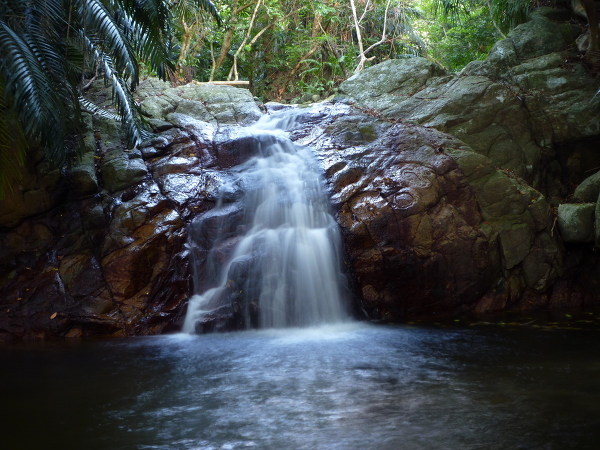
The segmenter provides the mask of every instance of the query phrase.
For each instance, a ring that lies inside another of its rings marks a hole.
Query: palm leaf
[[[20,180],[22,170],[24,165],[27,146],[27,142],[17,116],[5,99],[5,88],[3,79],[0,76],[0,199],[2,199],[7,191],[12,193],[14,184]]]
[[[433,0],[432,3],[434,14],[442,16],[456,23],[460,22],[460,15],[469,13],[467,2],[463,0]]]
[[[98,42],[102,44],[103,51],[108,53],[115,64],[116,69],[120,75],[125,79],[131,78],[132,87],[137,85],[139,77],[138,65],[134,49],[129,38],[126,34],[123,23],[125,19],[121,18],[119,25],[115,20],[112,13],[98,0],[86,0],[79,3],[79,14],[84,20],[85,33],[96,38]]]
[[[196,0],[196,4],[197,4],[199,8],[211,14],[216,21],[219,26],[221,25],[221,19],[217,9],[216,8],[212,1],[208,0]]]
[[[121,120],[121,116],[118,114],[100,107],[89,100],[82,97],[80,97],[79,102],[82,109],[83,110],[92,114],[100,116],[110,120],[119,121]]]
[[[503,32],[507,32],[519,24],[524,22],[532,5],[532,0],[485,0],[484,3],[489,10],[492,18],[498,25]],[[461,17],[468,16],[470,8],[473,6],[473,2],[468,0],[432,0],[432,4],[435,14],[439,14],[447,18],[454,23],[460,23]]]
[[[154,70],[161,79],[166,79],[168,72],[174,70],[175,65],[171,55],[172,53],[169,47],[170,40],[164,38],[156,29],[145,32],[141,30],[137,30],[136,35],[136,51],[140,58],[148,62],[152,70]]]
[[[508,32],[517,25],[526,21],[531,7],[531,0],[490,0],[491,15],[503,32]]]
[[[81,35],[80,40],[85,43],[86,48],[88,53],[93,54],[94,61],[102,67],[104,75],[105,84],[111,87],[112,93],[112,102],[115,107],[117,112],[115,113],[122,123],[126,132],[128,144],[132,146],[147,138],[150,133],[145,130],[145,123],[136,105],[132,95],[131,90],[126,82],[118,73],[110,56],[102,52],[94,42],[86,36]],[[104,109],[90,102],[85,103],[86,109],[106,117],[106,115],[99,112]]]
[[[199,9],[200,10],[206,11],[216,20],[219,27],[222,23],[219,13],[214,4],[209,0],[178,0],[176,1],[172,1],[172,6],[173,16],[178,19],[183,18],[189,19],[196,15]]]
[[[141,59],[149,63],[150,68],[155,71],[160,78],[166,79],[168,72],[174,70],[174,62],[171,57],[171,52],[168,46],[172,37],[170,4],[164,0],[120,0],[120,7],[125,15],[129,16],[133,25],[132,36],[135,43],[135,50]]]
[[[96,114],[113,115],[80,100],[78,87],[90,70],[102,67],[106,83],[112,85],[113,103],[126,131],[130,143],[138,142],[149,134],[144,128],[144,122],[131,94],[139,82],[138,58],[144,59],[164,79],[174,64],[169,46],[172,41],[171,19],[175,8],[192,5],[209,13],[220,23],[220,16],[211,0],[3,0],[0,4],[0,78],[1,84],[0,109],[3,113],[0,122],[0,170],[11,170],[23,163],[23,153],[11,154],[9,149],[23,149],[14,142],[21,142],[24,134],[30,142],[42,145],[49,157],[59,164],[66,160],[65,137],[81,124],[80,105]],[[0,187],[6,185],[7,177],[3,171],[0,175]],[[11,134],[17,121],[21,133]]]
[[[111,83],[113,98],[113,102],[117,109],[123,125],[125,129],[129,146],[133,146],[146,139],[151,135],[145,128],[135,102],[127,85],[124,81],[117,73],[112,66],[112,62],[109,56],[105,54],[103,60],[106,79]]]
[[[39,58],[39,50],[35,49],[35,41],[29,36],[20,37],[2,21],[0,21],[0,53],[3,57],[3,63],[0,67],[0,70],[5,81],[5,96],[12,98],[12,106],[17,113],[27,136],[35,140],[40,140],[42,144],[48,145],[54,140],[56,131],[61,130],[61,111],[64,107],[55,94],[53,83],[48,77],[43,65]]]

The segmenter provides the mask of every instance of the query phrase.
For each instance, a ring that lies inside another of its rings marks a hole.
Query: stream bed
[[[600,440],[600,332],[589,330],[544,330],[490,327],[443,327],[350,323],[315,328],[249,331],[206,335],[175,335],[99,341],[70,341],[0,345],[2,404],[0,410],[1,448],[10,449],[369,449],[596,449]]]

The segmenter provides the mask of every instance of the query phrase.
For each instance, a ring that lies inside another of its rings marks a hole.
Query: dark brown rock
[[[472,304],[488,291],[493,278],[501,270],[501,259],[490,249],[495,245],[480,228],[483,221],[475,191],[457,161],[446,152],[451,146],[464,147],[461,143],[433,130],[413,125],[381,123],[357,111],[346,111],[342,117],[335,114],[322,125],[323,133],[311,137],[312,144],[318,146],[318,154],[323,163],[338,221],[342,229],[351,270],[355,277],[364,301],[364,307],[372,317],[395,319],[418,314],[432,314],[456,310],[458,306]]]
[[[554,228],[554,216],[545,196],[527,184],[544,185],[541,169],[552,156],[551,130],[539,123],[542,114],[531,114],[536,102],[524,102],[497,76],[480,74],[473,65],[469,76],[449,76],[424,59],[386,64],[346,83],[344,93],[357,96],[364,112],[341,102],[302,112],[289,134],[294,141],[313,146],[323,169],[335,215],[343,233],[349,275],[355,280],[360,307],[371,318],[396,320],[412,316],[589,305],[600,302],[598,257],[581,248],[564,249]],[[211,269],[202,263],[191,268],[191,258],[206,258],[210,248],[215,262],[225,262],[240,236],[237,201],[244,193],[230,170],[257,154],[253,136],[242,127],[257,121],[260,111],[248,91],[194,86],[173,89],[152,82],[139,96],[159,135],[133,150],[123,148],[118,125],[94,121],[100,132],[84,136],[88,152],[81,176],[66,176],[37,157],[15,195],[0,202],[0,339],[106,336],[123,336],[179,331],[192,290],[190,278],[193,270],[203,272],[209,288]],[[256,311],[252,298],[243,304],[234,286],[229,286],[216,298],[215,311],[200,324],[198,332],[244,328],[242,309]],[[536,58],[538,82],[545,82],[543,70],[552,69],[552,83],[566,75],[555,55]],[[203,224],[193,246],[187,246],[187,225],[202,213]],[[564,120],[551,119],[558,140],[564,141],[567,132],[558,126],[575,121],[569,113]],[[581,125],[577,136],[588,139],[597,131],[597,120]],[[520,76],[534,81],[526,64],[513,52]],[[558,162],[547,170],[555,177],[562,171]],[[210,211],[218,200],[228,205],[216,212]],[[230,269],[245,271],[253,262]],[[556,96],[564,92],[558,84],[553,87]],[[386,95],[374,96],[372,91],[381,88]],[[540,130],[528,129],[531,119]],[[405,118],[425,126],[402,122]],[[218,233],[220,242],[210,241]],[[397,77],[394,83],[380,82]]]
[[[248,91],[193,86],[169,91],[167,104],[146,102],[147,106],[168,115],[170,122],[159,122],[155,128],[162,133],[144,144],[141,149],[126,150],[123,145],[120,125],[97,119],[84,139],[89,150],[85,168],[92,179],[95,175],[100,184],[82,188],[81,177],[65,176],[39,158],[23,182],[23,189],[0,204],[0,287],[0,340],[67,337],[82,338],[96,335],[111,336],[127,336],[180,330],[191,291],[190,255],[186,247],[186,222],[213,206],[223,182],[222,169],[234,166],[251,156],[244,149],[245,132],[218,132],[217,123],[250,123],[258,119],[259,111]],[[203,107],[202,99],[207,96],[214,102],[206,108],[211,124],[172,110]],[[235,100],[238,96],[245,106],[236,110]],[[155,92],[158,85],[150,82],[148,90]],[[140,97],[148,99],[153,95],[141,92]],[[230,192],[231,199],[240,193]]]

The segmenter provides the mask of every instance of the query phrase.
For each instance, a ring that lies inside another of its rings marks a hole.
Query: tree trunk
[[[224,37],[222,46],[219,55],[213,65],[211,72],[210,81],[213,81],[215,73],[223,64],[231,47],[234,35],[235,29],[235,23],[232,19],[232,24],[227,30]]]
[[[257,2],[249,23],[247,32],[242,42],[235,53],[234,58],[233,65],[229,73],[228,78],[229,82],[233,77],[236,82],[238,80],[237,63],[237,58],[242,51],[247,42],[252,31],[257,14],[260,7],[262,3],[262,0],[258,0]]]
[[[387,17],[391,1],[392,0],[387,0],[384,15],[384,24],[381,39],[377,42],[369,47],[365,50],[362,43],[362,38],[360,30],[360,21],[363,19],[357,19],[356,8],[353,0],[350,0],[357,36],[359,47],[359,62],[353,73],[358,73],[363,70],[365,63],[373,59],[375,57],[367,58],[366,55],[375,48],[385,43],[387,39]],[[365,8],[365,13],[368,5]]]
[[[600,30],[598,20],[598,16],[594,0],[581,0],[585,10],[587,16],[590,34],[590,46],[588,52],[596,51],[600,50]]]
[[[360,22],[358,18],[355,4],[354,0],[350,0],[351,7],[353,20],[355,28],[356,35],[357,41],[359,48],[359,62],[354,72],[357,73],[361,71],[367,58],[365,57],[363,44],[362,41],[362,35],[360,27]]]
[[[231,6],[232,10],[231,21],[223,39],[223,43],[219,55],[213,63],[211,71],[210,81],[213,81],[216,72],[223,64],[228,54],[232,44],[238,19],[240,13],[254,4],[254,0],[240,6],[238,0],[234,0]]]
[[[184,32],[182,38],[180,53],[176,64],[175,71],[178,77],[181,77],[183,72],[183,62],[188,52],[189,47],[191,43],[192,35],[191,30],[183,18],[181,22],[184,29]]]

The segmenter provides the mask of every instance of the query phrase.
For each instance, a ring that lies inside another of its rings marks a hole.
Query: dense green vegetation
[[[292,100],[303,94],[330,95],[337,84],[362,68],[390,58],[404,58],[418,55],[431,58],[451,70],[458,70],[471,61],[485,56],[494,42],[513,26],[524,19],[531,4],[529,0],[402,0],[319,0],[314,2],[270,0],[230,1],[217,0],[215,4],[223,19],[223,26],[219,27],[203,19],[197,20],[192,44],[187,44],[185,26],[181,29],[180,78],[193,73],[198,80],[246,79],[251,81],[255,94],[265,99]],[[188,66],[187,75],[182,69]]]
[[[126,129],[129,140],[133,143],[141,139],[145,131],[131,94],[140,80],[140,61],[145,62],[149,70],[164,78],[174,69],[171,54],[174,36],[172,25],[181,9],[180,2],[168,0],[4,0],[0,5],[0,138],[0,191],[13,185],[27,156],[27,148],[38,146],[45,150],[46,155],[59,166],[67,162],[67,157],[79,148],[77,140],[82,121],[81,114],[83,110],[120,117]],[[115,112],[102,111],[82,97],[87,85],[100,75],[112,88]],[[217,11],[209,0],[196,0],[195,4],[218,18]]]
[[[430,58],[450,70],[456,71],[472,60],[484,57],[493,43],[512,27],[525,19],[527,10],[540,2],[531,0],[294,0],[60,0],[5,0],[0,5],[0,188],[10,187],[26,157],[27,147],[40,146],[57,165],[62,165],[76,149],[82,111],[120,116],[132,144],[144,136],[144,125],[133,100],[132,93],[142,76],[153,75],[179,83],[193,80],[250,80],[254,94],[265,100],[298,100],[303,95],[329,96],[341,81],[366,67],[390,58],[405,58],[417,55]],[[87,86],[100,76],[113,88],[114,112],[104,111],[82,99]]]

